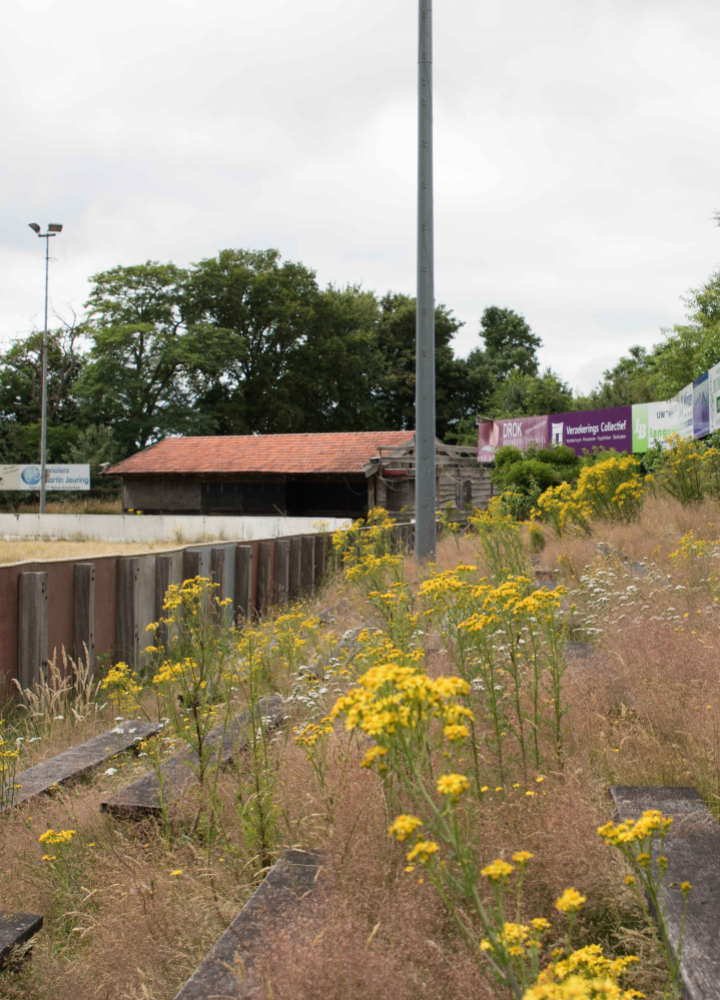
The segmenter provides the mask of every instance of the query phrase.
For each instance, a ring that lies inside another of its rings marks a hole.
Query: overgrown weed
[[[448,619],[416,596],[429,575],[475,565],[471,577],[476,588],[493,572],[476,540],[461,534],[440,542],[435,568],[417,567],[409,557],[387,566],[398,578],[379,578],[362,594],[335,576],[321,597],[281,619],[251,626],[258,632],[257,697],[278,691],[286,698],[288,724],[259,748],[274,818],[271,839],[260,842],[238,814],[239,771],[247,782],[257,773],[247,753],[171,808],[165,824],[122,822],[99,813],[100,800],[149,768],[149,759],[128,753],[82,783],[8,812],[0,826],[3,908],[46,913],[46,928],[36,941],[33,960],[21,974],[0,973],[3,995],[13,1000],[45,995],[84,1000],[96,996],[171,999],[252,892],[265,867],[287,845],[322,849],[328,877],[326,890],[293,928],[284,930],[263,959],[263,975],[275,995],[304,1000],[337,996],[345,1000],[459,996],[483,1000],[493,995],[461,941],[422,861],[407,873],[409,843],[397,845],[387,834],[398,814],[412,815],[417,803],[410,788],[360,764],[374,745],[367,733],[325,723],[334,706],[376,662],[372,636],[379,631],[432,682],[460,673]],[[567,663],[562,678],[561,761],[555,757],[553,731],[532,715],[531,686],[503,708],[518,733],[506,729],[507,780],[501,782],[489,724],[479,697],[457,694],[478,721],[474,766],[469,742],[436,742],[427,756],[428,774],[477,774],[475,791],[459,791],[454,808],[482,864],[526,850],[534,855],[524,879],[522,919],[538,914],[549,920],[547,947],[563,940],[568,924],[554,904],[570,884],[588,898],[573,929],[573,948],[596,943],[615,956],[637,955],[640,960],[625,982],[655,999],[664,995],[667,974],[659,944],[625,884],[626,865],[596,834],[609,815],[607,784],[693,784],[720,816],[718,665],[717,509],[706,504],[682,507],[670,497],[647,497],[638,523],[602,523],[590,537],[547,537],[535,561],[548,575],[556,570],[567,592],[558,611],[572,638],[592,639],[592,657]],[[57,914],[39,835],[48,829],[75,829],[81,846],[72,906]],[[78,727],[54,708],[41,739],[24,749],[22,767],[80,740]],[[115,708],[109,705],[87,714],[87,735],[112,726]],[[391,584],[400,582],[408,601],[400,610],[408,631],[391,627],[399,600]],[[237,713],[257,696],[235,691],[225,704]],[[317,612],[330,604],[340,609],[323,622]],[[199,812],[211,818],[218,835],[196,820]],[[479,879],[485,901],[492,900],[488,879]],[[294,739],[314,733],[323,730],[315,744]],[[423,778],[440,809],[444,802]],[[428,740],[440,740],[431,723]],[[359,627],[361,637],[342,638]]]

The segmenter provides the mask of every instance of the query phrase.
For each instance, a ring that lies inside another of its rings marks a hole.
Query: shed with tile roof
[[[290,516],[360,516],[371,506],[380,505],[394,511],[410,510],[414,503],[414,431],[392,431],[167,438],[110,468],[105,475],[122,477],[123,511],[141,510],[145,513],[228,514],[286,514]],[[477,465],[474,449],[453,448],[437,441],[438,504],[457,506],[485,506],[491,490],[488,473]]]
[[[119,463],[107,471],[106,475],[122,477],[123,510],[141,510],[146,513],[226,514],[286,514],[290,516],[359,516],[368,508],[368,480],[363,470],[365,465],[383,449],[392,449],[413,439],[413,431],[257,435],[167,438]]]

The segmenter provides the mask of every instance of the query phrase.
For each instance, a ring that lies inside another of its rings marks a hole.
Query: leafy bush
[[[491,473],[491,477],[494,484],[505,489],[520,489],[526,492],[534,486],[538,486],[543,491],[551,486],[558,485],[563,479],[556,466],[531,458],[515,462]]]
[[[522,460],[524,456],[521,450],[513,446],[504,446],[496,450],[495,455],[495,469],[498,470]]]
[[[495,457],[495,468],[491,473],[492,482],[503,495],[512,494],[512,503],[508,504],[517,520],[526,520],[536,506],[539,496],[550,488],[575,479],[580,464],[572,449],[562,444],[556,447],[539,449],[531,447],[524,454],[512,445],[499,448]]]
[[[548,489],[538,500],[538,507],[541,513],[552,525],[557,535],[562,535],[571,523],[586,534],[590,534],[592,520],[622,521],[630,522],[638,517],[643,505],[645,486],[653,481],[651,476],[643,480],[640,461],[635,456],[614,454],[586,465],[581,469],[575,489],[568,482]]]
[[[558,467],[562,470],[569,470],[571,477],[577,474],[579,461],[573,449],[566,445],[557,445],[551,448],[535,449],[528,449],[527,456]]]
[[[681,439],[678,435],[671,435],[669,448],[654,455],[653,463],[660,486],[684,506],[702,502],[707,495],[720,499],[720,451],[712,440]]]

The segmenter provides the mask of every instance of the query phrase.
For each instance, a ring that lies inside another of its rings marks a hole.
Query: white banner
[[[76,464],[72,465],[54,464],[47,464],[46,469],[46,490],[69,491],[90,490],[90,464]],[[40,490],[41,469],[40,465],[19,464],[17,465],[0,465],[0,490]]]
[[[710,423],[709,427],[710,433],[720,429],[720,363],[709,369],[709,411]]]
[[[693,438],[693,405],[694,401],[693,386],[692,381],[671,399],[670,402],[675,402],[678,407],[678,413],[677,432],[682,439],[689,439]]]

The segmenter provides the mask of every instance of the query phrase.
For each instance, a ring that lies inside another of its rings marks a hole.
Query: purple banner
[[[549,418],[545,416],[534,416],[522,418],[504,419],[480,424],[478,430],[478,462],[483,463],[493,463],[496,449],[507,445],[511,445],[523,451],[535,444],[539,449],[548,445],[548,428]]]
[[[709,390],[710,388],[709,373],[705,372],[693,382],[693,438],[701,438],[707,436],[710,432]]]
[[[582,411],[553,415],[548,418],[550,443],[568,445],[579,456],[597,446],[622,452],[632,452],[631,406],[625,406],[599,410]]]

